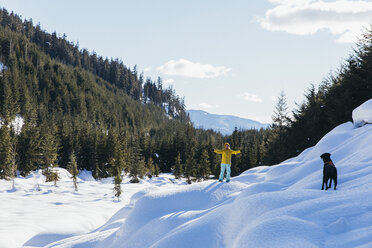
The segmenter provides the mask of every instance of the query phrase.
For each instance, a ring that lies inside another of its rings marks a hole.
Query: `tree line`
[[[371,65],[372,36],[369,30],[358,44],[354,54],[344,63],[339,71],[325,79],[318,88],[311,86],[305,94],[305,101],[289,114],[284,92],[280,95],[273,116],[273,123],[269,129],[253,130],[235,130],[232,135],[224,136],[211,130],[194,129],[186,113],[184,99],[179,97],[172,88],[163,89],[161,77],[154,80],[138,73],[135,67],[131,70],[118,60],[109,60],[84,50],[79,50],[78,46],[55,34],[49,34],[41,30],[40,25],[34,26],[31,20],[21,20],[18,16],[3,9],[0,13],[0,165],[0,178],[13,178],[17,170],[24,175],[41,168],[52,182],[59,179],[52,168],[59,166],[74,172],[84,169],[92,171],[94,178],[113,176],[120,186],[122,171],[131,176],[134,182],[145,176],[155,176],[160,172],[173,172],[176,178],[185,177],[189,182],[208,179],[212,176],[218,176],[220,157],[212,151],[228,141],[233,149],[240,149],[243,153],[233,158],[232,175],[235,176],[250,168],[262,165],[272,165],[294,156],[315,143],[326,133],[340,123],[350,120],[352,110],[372,96]],[[18,115],[23,117],[24,125],[20,132],[16,132],[11,121]]]
[[[102,60],[94,54],[85,57],[86,51],[79,51],[77,46],[70,43],[63,37],[48,34],[40,29],[40,25],[33,26],[31,21],[21,21],[18,16],[3,9],[0,13],[0,119],[0,178],[13,179],[17,170],[24,176],[37,169],[41,169],[50,181],[56,182],[58,178],[53,168],[58,167],[69,169],[73,175],[79,170],[90,170],[95,178],[113,176],[119,185],[122,171],[132,177],[133,182],[144,176],[155,176],[160,172],[173,172],[177,178],[184,177],[190,182],[207,179],[219,173],[219,157],[213,152],[214,148],[221,147],[224,141],[230,140],[238,145],[245,143],[250,162],[246,165],[247,158],[237,161],[240,167],[232,172],[237,175],[247,168],[257,165],[255,158],[264,156],[260,146],[248,151],[248,147],[256,141],[263,142],[259,131],[236,134],[229,138],[210,130],[200,130],[193,127],[185,111],[184,99],[179,97],[172,88],[163,88],[161,77],[154,80],[137,73],[136,69],[130,70],[116,60],[103,60],[103,64],[93,64]],[[22,116],[24,123],[22,130],[17,133],[11,123],[16,116]],[[103,72],[95,69],[103,65]],[[252,136],[247,143],[243,140]],[[70,57],[65,54],[74,55]]]
[[[327,133],[337,126],[348,121],[352,121],[352,111],[362,103],[372,98],[372,29],[366,29],[350,56],[343,62],[338,70],[328,75],[318,86],[312,85],[307,89],[304,95],[304,101],[296,106],[290,115],[286,102],[284,93],[279,97],[280,103],[277,107],[272,129],[274,138],[269,142],[267,163],[277,163],[291,157],[296,156],[305,149],[314,145]]]

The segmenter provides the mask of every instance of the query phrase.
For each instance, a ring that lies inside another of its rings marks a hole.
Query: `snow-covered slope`
[[[200,247],[205,248],[226,247],[230,248],[259,247],[305,248],[310,247],[356,247],[363,248],[372,247],[372,154],[371,149],[372,125],[365,125],[357,128],[350,121],[337,127],[321,139],[317,145],[306,150],[298,156],[271,167],[265,166],[254,168],[232,179],[231,183],[220,183],[213,180],[190,185],[174,184],[164,177],[136,185],[123,184],[124,198],[122,203],[118,203],[109,195],[112,184],[84,181],[81,192],[77,197],[63,183],[58,189],[42,186],[43,190],[39,193],[28,187],[21,179],[17,182],[19,190],[12,192],[5,192],[5,181],[0,181],[2,202],[0,214],[0,239],[4,247],[15,247],[8,244],[23,244],[19,239],[25,241],[25,247],[136,248]],[[325,152],[330,152],[338,170],[338,190],[321,191],[323,164],[319,156]],[[103,225],[104,216],[111,214],[111,218]],[[354,120],[362,118],[357,113]],[[23,199],[24,205],[18,206]]]
[[[261,123],[257,121],[251,120],[229,115],[221,115],[211,114],[207,112],[200,110],[187,110],[187,112],[190,116],[191,120],[196,128],[211,129],[215,131],[220,132],[224,135],[230,135],[234,130],[236,126],[239,129],[255,129],[266,128],[270,125]]]
[[[112,234],[103,234],[100,230],[54,243],[46,247],[87,247],[124,248],[149,247],[153,248],[188,247],[201,247],[205,248],[226,247],[240,248],[245,247],[338,247],[372,247],[372,155],[370,142],[372,138],[372,125],[365,125],[356,129],[351,122],[338,126],[319,141],[317,145],[302,152],[299,156],[272,167],[263,166],[249,170],[234,179],[229,183],[221,183],[210,181],[171,188],[156,188],[140,191],[131,199],[131,203],[117,213],[115,219],[123,224],[111,228],[109,222],[102,230],[112,229]],[[319,156],[325,152],[330,152],[338,170],[338,189],[325,191],[321,191],[323,164]]]

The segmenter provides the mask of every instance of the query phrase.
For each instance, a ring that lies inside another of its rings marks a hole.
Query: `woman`
[[[219,154],[222,154],[221,165],[221,170],[219,178],[219,182],[222,182],[224,177],[225,169],[226,171],[226,182],[229,182],[230,180],[231,166],[231,155],[240,153],[240,150],[231,150],[230,147],[229,143],[225,143],[224,145],[224,149],[220,150],[218,149],[214,149],[214,153],[215,152]]]

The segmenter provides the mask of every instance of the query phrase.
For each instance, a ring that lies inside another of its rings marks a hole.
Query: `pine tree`
[[[121,171],[122,171],[119,163],[114,162],[116,161],[111,161],[112,164],[114,164],[113,172],[114,180],[114,189],[115,197],[117,197],[119,202],[120,198],[120,197],[122,193],[121,184],[122,180]]]
[[[290,124],[290,120],[288,112],[288,108],[286,98],[284,91],[281,91],[280,95],[277,100],[277,103],[275,107],[274,113],[272,117],[273,122],[272,124],[272,128],[279,128],[280,132],[283,132],[283,129]]]
[[[160,172],[159,166],[156,164],[154,166],[155,169],[154,170],[155,177],[158,177]]]
[[[208,152],[208,154],[210,162],[210,167],[211,173],[215,176],[213,177],[218,178],[220,171],[220,161],[217,156],[217,155],[214,151],[214,147],[212,143],[211,139],[209,139],[207,145],[206,144],[206,149]]]
[[[139,183],[139,178],[142,178],[145,172],[145,161],[141,154],[141,150],[139,147],[138,141],[136,137],[132,137],[131,142],[132,151],[131,152],[131,163],[129,169],[129,173],[131,177],[132,177],[131,182],[135,183]]]
[[[32,170],[36,170],[40,164],[40,134],[38,128],[34,127],[33,128],[34,122],[26,119],[26,120],[19,137],[18,138],[19,142],[18,143],[19,169],[22,176],[27,176]]]
[[[194,153],[190,153],[192,154],[189,154],[187,159],[186,160],[185,166],[184,175],[186,178],[188,183],[191,184],[192,182],[192,178],[195,177],[196,173],[196,161],[194,155]]]
[[[288,113],[288,109],[284,92],[282,91],[278,99],[273,116],[272,117],[273,122],[271,126],[272,130],[271,135],[268,146],[268,159],[269,163],[279,162],[285,159],[287,155],[286,150],[286,131],[289,126],[290,120]],[[253,155],[257,158],[257,154]]]
[[[207,150],[203,150],[198,164],[198,173],[197,178],[200,179],[207,179],[211,175],[210,164],[209,156]]]
[[[153,175],[154,177],[155,173],[155,164],[153,163],[153,159],[150,157],[149,156],[146,167],[147,169],[147,173],[146,173],[148,177],[148,178],[152,178]]]
[[[70,174],[72,175],[72,176],[74,188],[77,193],[78,189],[77,177],[79,173],[78,166],[77,167],[76,157],[74,152],[73,150],[70,156],[69,167]]]
[[[10,153],[11,170],[10,171],[10,178],[12,181],[12,190],[15,190],[15,178],[16,176],[18,163],[16,142],[13,142],[11,146]]]
[[[8,179],[12,178],[12,170],[13,166],[16,166],[12,163],[14,163],[12,154],[13,140],[11,134],[11,130],[7,125],[3,124],[0,129],[0,178],[3,179]]]
[[[53,181],[56,186],[56,182],[60,179],[58,173],[53,169],[58,166],[56,162],[57,161],[58,151],[59,144],[55,134],[55,128],[52,124],[51,127],[44,127],[43,130],[41,137],[40,149],[41,155],[41,159],[40,159],[42,170],[43,168],[43,173],[46,177],[46,181],[48,182]]]
[[[175,178],[178,179],[183,175],[183,170],[181,162],[180,152],[178,152],[176,159],[175,157],[174,173]]]

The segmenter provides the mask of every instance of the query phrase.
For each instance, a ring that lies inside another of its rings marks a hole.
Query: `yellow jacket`
[[[236,150],[226,149],[226,148],[221,150],[217,149],[214,149],[214,152],[219,154],[223,154],[222,155],[221,163],[226,164],[231,164],[231,155],[235,154],[239,154],[240,152],[240,150]]]

